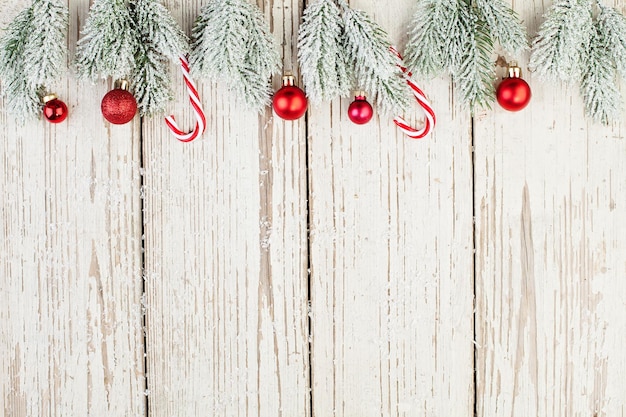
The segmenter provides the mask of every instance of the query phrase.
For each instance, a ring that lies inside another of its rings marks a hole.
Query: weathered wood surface
[[[439,123],[436,134],[423,141],[409,140],[396,129],[390,115],[378,115],[374,123],[364,126],[352,125],[346,114],[350,99],[313,108],[309,113],[309,137],[311,234],[312,368],[313,407],[316,416],[416,416],[471,415],[473,411],[473,281],[471,123],[468,113],[458,107],[447,79],[423,85],[431,92]],[[351,2],[352,6],[369,12],[389,31],[393,42],[401,46],[414,2],[410,0],[396,1],[392,7],[384,2],[360,0]]]
[[[513,115],[498,109],[476,118],[475,153],[477,340],[478,416],[626,416],[626,354],[623,349],[626,340],[626,202],[624,122],[605,128],[585,121],[582,102],[576,89],[542,84],[525,70],[534,94],[530,109]],[[543,2],[514,2],[532,36],[542,22]],[[626,1],[617,1],[612,4],[626,12]]]
[[[146,121],[144,132],[147,337],[149,402],[150,415],[167,417],[205,415],[236,416],[305,416],[309,414],[307,311],[306,137],[304,120],[294,123],[272,117],[271,109],[260,115],[239,110],[235,97],[226,90],[204,81],[201,91],[208,117],[207,133],[199,140],[186,146],[174,140],[159,119]],[[277,38],[283,43],[286,65],[295,59],[295,39],[301,3],[296,1],[268,1],[262,5]],[[200,2],[190,2],[181,7],[174,1],[167,3],[188,32],[200,8]],[[174,113],[187,119],[187,125],[191,125],[192,111],[181,88]]]
[[[64,124],[52,125],[43,121],[19,123],[6,114],[4,106],[0,104],[0,192],[2,196],[0,234],[0,414],[13,417],[70,416],[140,416],[145,414],[145,389],[141,299],[142,289],[139,119],[121,128],[104,122],[99,111],[101,98],[110,87],[103,82],[96,85],[79,84],[68,74],[51,87],[70,106],[71,116]],[[87,15],[88,2],[71,2],[71,21],[68,40],[69,54],[73,56],[79,24]],[[1,5],[3,27],[27,1]]]
[[[311,108],[306,119],[293,123],[241,110],[226,88],[209,82],[198,82],[209,117],[208,133],[192,144],[180,144],[171,137],[160,117],[120,127],[103,123],[98,102],[111,85],[79,85],[71,73],[53,86],[73,112],[66,123],[54,126],[41,122],[19,124],[7,116],[0,101],[0,191],[3,195],[0,228],[0,411],[7,416],[311,416],[473,416],[626,416],[626,303],[626,182],[624,123],[604,128],[585,122],[577,91],[541,83],[525,72],[535,95],[529,109],[514,115],[497,108],[472,118],[455,100],[454,90],[447,78],[422,83],[437,110],[438,124],[435,134],[422,141],[407,140],[394,127],[389,116],[380,115],[366,127],[353,126],[345,116],[349,98]],[[297,71],[295,36],[304,4],[300,0],[258,1],[283,48],[285,68]],[[372,14],[402,50],[414,0],[352,0],[351,5]],[[205,1],[164,1],[187,32]],[[173,65],[176,98],[170,109],[186,127],[194,123],[181,78]],[[533,36],[549,2],[513,2]],[[87,16],[87,2],[71,1],[69,52],[73,56],[78,29]],[[17,0],[0,5],[0,22],[5,25],[28,1]],[[613,2],[626,12],[625,1]]]

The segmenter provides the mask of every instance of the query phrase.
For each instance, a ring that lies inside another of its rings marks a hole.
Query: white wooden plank
[[[0,237],[0,413],[11,417],[88,415],[97,416],[141,416],[145,415],[143,339],[141,324],[141,229],[138,122],[120,128],[109,126],[100,115],[100,100],[107,90],[104,82],[89,88],[64,75],[53,88],[70,108],[70,116],[63,124],[52,125],[43,121],[21,124],[7,116],[4,104],[0,102],[0,191],[2,195]],[[72,57],[80,20],[84,23],[89,2],[72,2],[68,44]],[[30,1],[8,3],[9,15],[1,14],[6,23]]]
[[[623,180],[626,145],[623,122],[606,128],[588,122],[583,116],[583,105],[576,90],[541,82],[526,71],[526,78],[532,86],[534,97],[528,109],[513,115],[498,108],[477,119],[475,136],[476,156],[477,268],[478,416],[621,416],[626,415],[626,356],[623,347],[626,343],[626,239],[626,185]],[[533,36],[542,20],[545,1],[514,2]],[[617,4],[624,12],[626,3],[618,0]]]
[[[366,126],[358,127],[347,119],[347,99],[314,108],[310,113],[309,126],[311,189],[312,348],[313,408],[315,416],[470,416],[473,410],[473,379],[472,186],[470,117],[456,105],[448,79],[420,83],[433,100],[439,122],[435,134],[420,141],[407,139],[394,126],[390,117],[380,115]],[[369,12],[402,48],[408,22],[414,10],[414,1],[404,0],[391,4],[370,0],[350,1],[352,6]],[[415,109],[414,119],[421,114]]]
[[[161,119],[147,120],[145,125],[146,275],[149,408],[151,416],[307,416],[309,410],[307,312],[306,187],[304,122],[283,122],[272,117],[270,109],[261,115],[241,110],[230,93],[220,86],[199,82],[208,118],[208,129],[203,137],[190,144],[177,143],[169,134]],[[294,38],[301,6],[297,0],[261,2],[275,35],[284,45],[285,61],[290,62],[296,52]],[[170,0],[167,4],[188,32],[200,9],[200,2],[179,3]],[[176,76],[177,100],[172,112],[189,127],[193,121],[181,80]]]

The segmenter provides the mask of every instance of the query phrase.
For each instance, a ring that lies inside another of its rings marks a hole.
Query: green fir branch
[[[254,5],[245,0],[211,0],[203,8],[194,25],[192,32],[192,49],[189,60],[192,73],[196,76],[225,82],[238,99],[249,107],[259,111],[270,102],[271,90],[269,82],[271,75],[279,71],[280,63],[278,48],[261,11]]]
[[[189,45],[187,37],[166,8],[158,0],[135,0],[131,5],[131,14],[135,22],[140,39],[135,57],[134,67],[131,77],[134,94],[137,100],[140,115],[151,115],[164,112],[167,102],[171,100],[173,95],[171,87],[172,83],[167,58],[175,59],[189,50]]]
[[[133,93],[137,101],[138,109],[141,115],[151,115],[164,112],[167,102],[171,100],[173,96],[169,74],[169,66],[166,58],[153,48],[142,45],[140,48],[136,64],[132,76],[132,81]]]
[[[461,11],[459,21],[466,36],[459,65],[452,72],[453,78],[459,90],[460,95],[464,102],[469,104],[472,114],[478,107],[485,108],[490,108],[494,97],[495,68],[491,56],[493,49],[493,44],[488,25],[476,12],[474,8],[468,8]]]
[[[29,57],[23,61],[25,75],[32,86],[43,86],[55,81],[65,64],[66,54],[66,37],[69,21],[69,11],[67,7],[56,0],[35,0],[31,7],[33,20],[24,50],[29,52]]]
[[[449,39],[447,35],[452,32],[447,26],[455,23],[453,17],[457,16],[458,0],[421,0],[418,4],[418,8],[411,21],[406,48],[405,62],[417,75],[427,78],[434,78],[444,71],[449,57],[447,52]]]
[[[173,59],[177,59],[181,54],[185,54],[189,52],[189,40],[171,14],[168,9],[157,0],[136,0],[131,3],[132,16],[141,37],[141,45],[150,44],[151,48],[163,56]]]
[[[521,22],[517,13],[507,4],[501,0],[475,0],[474,3],[480,14],[494,38],[498,40],[501,46],[511,55],[518,55],[529,47],[526,32]]]
[[[626,77],[626,18],[619,11],[612,7],[607,7],[599,4],[600,12],[597,18],[597,28],[604,38],[607,50],[613,58],[617,69],[622,77]]]
[[[25,46],[28,40],[28,35],[32,28],[33,17],[31,8],[26,8],[20,12],[8,26],[0,40],[0,75],[4,78],[9,76],[17,71],[23,72],[23,63]]]
[[[419,0],[418,8],[412,19],[406,49],[406,58],[407,66],[420,76],[431,78],[446,72],[451,74],[461,100],[468,105],[473,113],[479,107],[489,108],[494,98],[495,67],[492,56],[496,39],[511,54],[517,54],[526,48],[528,44],[526,34],[517,14],[503,0]]]
[[[341,12],[333,0],[316,0],[306,7],[303,14],[303,21],[299,28],[298,39],[298,58],[304,85],[309,99],[314,103],[330,100],[338,96],[344,96],[349,94],[351,87],[352,72],[347,64],[343,49],[345,43],[344,32],[344,24],[341,16]]]
[[[530,68],[541,77],[557,80],[570,81],[578,79],[584,68],[585,56],[589,49],[589,43],[593,33],[592,4],[591,0],[557,0],[545,15],[545,21],[541,26],[537,37],[533,42],[530,64]]]
[[[381,110],[386,113],[402,111],[407,108],[410,102],[409,90],[406,86],[402,71],[397,65],[397,58],[389,48],[391,44],[386,32],[364,12],[351,9],[345,5],[344,10],[344,17],[346,36],[346,50],[348,61],[355,70],[356,85],[370,94],[373,101],[377,103]]]
[[[138,42],[139,38],[126,0],[95,0],[91,7],[86,23],[81,33],[82,37],[78,43],[75,62],[77,71],[80,78],[94,81],[100,78],[105,79],[109,77],[120,79],[129,77],[135,67],[135,54],[138,48]]]
[[[614,28],[606,26],[607,21],[601,18],[596,24],[590,41],[588,53],[583,68],[580,87],[584,102],[586,114],[595,121],[607,125],[620,117],[622,108],[621,95],[617,86],[617,70],[611,45],[614,40]]]
[[[3,93],[6,98],[7,110],[21,121],[31,118],[40,118],[42,106],[41,97],[45,93],[44,85],[57,78],[65,59],[65,40],[68,21],[68,14],[67,7],[61,4],[56,0],[35,0],[29,7],[21,11],[9,25],[0,40],[0,77],[3,81]]]

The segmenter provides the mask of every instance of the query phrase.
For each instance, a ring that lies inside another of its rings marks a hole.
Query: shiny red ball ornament
[[[278,116],[285,120],[293,121],[298,119],[304,115],[307,109],[308,103],[304,91],[294,85],[296,79],[291,75],[287,75],[283,77],[283,86],[274,95],[272,102],[273,109]]]
[[[521,69],[514,64],[508,68],[509,76],[502,81],[498,86],[496,92],[496,98],[501,107],[509,111],[516,112],[525,108],[529,103],[531,99],[531,89],[527,82],[521,78]]]
[[[43,97],[44,106],[43,107],[43,114],[45,119],[51,123],[61,123],[66,119],[68,114],[68,110],[67,106],[63,101],[59,100],[55,94],[50,94]]]
[[[355,100],[349,105],[348,110],[348,116],[351,121],[356,124],[361,125],[368,123],[372,119],[373,115],[373,109],[371,105],[367,100],[364,92],[357,92],[355,95]]]
[[[133,95],[128,91],[129,87],[128,81],[124,80],[116,81],[115,88],[107,93],[103,98],[101,105],[101,110],[105,119],[111,123],[120,125],[127,123],[133,119],[137,111],[137,102]]]

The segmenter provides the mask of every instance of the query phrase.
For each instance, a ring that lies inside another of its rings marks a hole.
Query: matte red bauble
[[[304,91],[294,85],[295,78],[290,75],[283,76],[283,86],[274,95],[272,102],[273,109],[278,116],[286,120],[294,120],[298,119],[304,115],[307,109],[308,103]]]
[[[43,99],[44,102],[43,111],[44,118],[51,123],[61,123],[66,119],[68,114],[68,110],[67,106],[63,101],[59,100],[55,94],[48,94]]]
[[[129,85],[127,81],[124,80],[116,82],[115,89],[108,92],[104,97],[101,104],[101,110],[103,115],[106,120],[113,124],[123,124],[127,123],[133,119],[137,111],[137,103],[135,98],[128,90]]]
[[[530,87],[526,81],[521,78],[521,69],[515,65],[509,67],[509,77],[504,79],[498,86],[496,92],[496,97],[499,104],[506,110],[515,112],[524,109],[529,103],[532,95]]]
[[[373,109],[371,105],[367,100],[364,92],[359,92],[355,94],[355,100],[349,105],[348,110],[348,116],[353,123],[360,125],[366,124],[372,119],[373,115]]]

